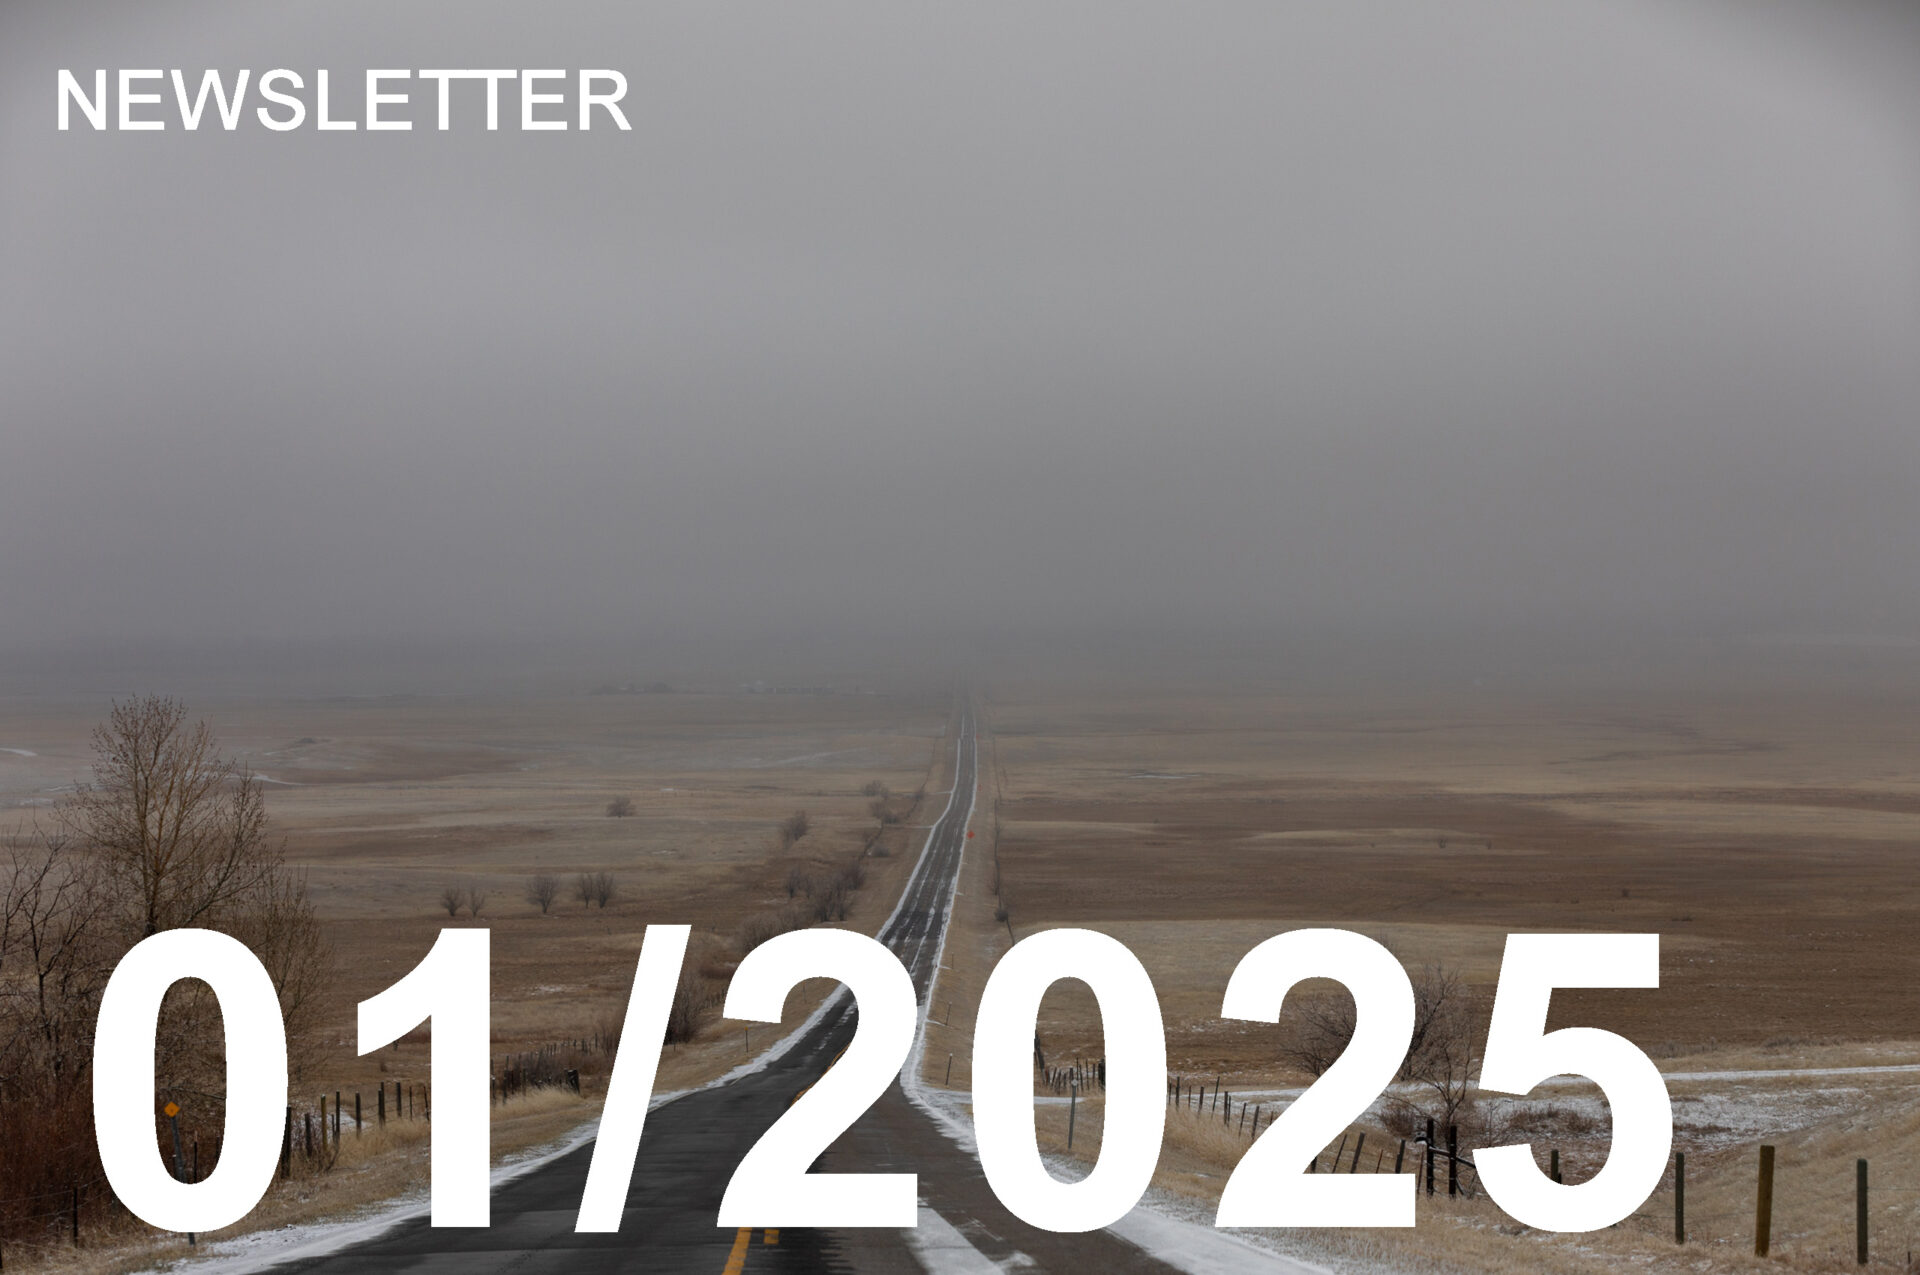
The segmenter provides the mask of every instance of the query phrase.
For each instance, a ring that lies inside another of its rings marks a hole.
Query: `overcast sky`
[[[102,5],[6,0],[0,32],[0,644],[342,638],[603,639],[633,632],[1279,625],[1365,633],[1421,627],[1605,625],[1920,635],[1920,91],[1920,27],[1889,4],[1498,0],[1242,4],[830,3]],[[249,121],[233,134],[56,132],[56,68],[183,67],[332,69],[348,114],[365,67],[617,67],[629,76],[631,133],[267,133]]]

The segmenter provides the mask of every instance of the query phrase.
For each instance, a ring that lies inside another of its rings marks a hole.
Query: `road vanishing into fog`
[[[271,1269],[291,1275],[609,1275],[630,1272],[744,1272],[960,1273],[1018,1269],[1122,1275],[1177,1270],[1109,1231],[1064,1236],[1031,1228],[1006,1212],[987,1186],[979,1163],[906,1096],[899,1080],[819,1159],[816,1172],[917,1173],[922,1204],[918,1228],[739,1230],[714,1226],[723,1192],[739,1160],[800,1092],[820,1077],[853,1037],[857,1015],[851,996],[845,996],[765,1069],[660,1105],[647,1116],[620,1229],[612,1234],[577,1234],[574,1227],[592,1152],[590,1142],[498,1187],[492,1197],[492,1225],[485,1229],[431,1229],[424,1216],[400,1222],[375,1237],[321,1256],[284,1261]],[[905,963],[925,1016],[966,841],[976,782],[976,743],[972,708],[964,704],[956,717],[953,795],[930,834],[896,911],[879,936]]]

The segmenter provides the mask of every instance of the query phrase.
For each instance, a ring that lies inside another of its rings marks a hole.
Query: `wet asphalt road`
[[[992,1195],[976,1160],[957,1146],[894,1084],[820,1160],[818,1172],[917,1172],[922,1202],[954,1230],[923,1226],[917,1234],[893,1229],[741,1231],[713,1224],[727,1181],[749,1147],[829,1065],[852,1038],[857,1014],[846,998],[767,1068],[723,1086],[690,1093],[648,1115],[619,1232],[578,1235],[573,1229],[592,1151],[591,1143],[497,1188],[492,1200],[492,1225],[485,1229],[434,1229],[422,1218],[397,1225],[380,1236],[322,1257],[284,1263],[273,1269],[291,1275],[607,1275],[630,1272],[858,1272],[862,1275],[1007,1267],[1060,1271],[1163,1272],[1170,1269],[1108,1232],[1065,1236],[1033,1230],[1007,1213]],[[898,909],[880,935],[908,969],[924,1012],[937,967],[947,907],[958,878],[976,779],[973,715],[963,706],[954,739],[957,765],[952,799],[930,835]],[[965,1239],[930,1258],[922,1255],[935,1231]]]

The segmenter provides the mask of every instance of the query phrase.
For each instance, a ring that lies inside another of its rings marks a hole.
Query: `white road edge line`
[[[917,1227],[900,1231],[904,1243],[927,1275],[1003,1275],[1006,1270],[1031,1268],[1034,1264],[1021,1253],[1004,1264],[996,1263],[974,1248],[962,1233],[937,1212],[923,1203],[919,1209]]]
[[[293,1225],[275,1230],[259,1230],[204,1245],[203,1257],[161,1259],[167,1271],[188,1270],[197,1275],[247,1275],[289,1262],[319,1257],[380,1237],[400,1224],[427,1215],[430,1203],[421,1192],[379,1205],[371,1216]],[[846,987],[839,986],[798,1026],[755,1058],[700,1086],[653,1096],[648,1106],[649,1113],[689,1094],[717,1088],[762,1070],[787,1053],[846,998]],[[547,1165],[586,1146],[598,1132],[598,1117],[574,1129],[557,1143],[496,1167],[489,1177],[490,1194],[504,1184]],[[932,841],[932,834],[892,913],[879,929],[882,933],[898,919],[927,860]],[[948,803],[933,828],[945,820],[956,795],[950,790]]]
[[[1167,1265],[1191,1275],[1241,1275],[1245,1272],[1269,1272],[1273,1275],[1331,1275],[1325,1268],[1281,1256],[1235,1235],[1164,1214],[1141,1203],[1107,1230]],[[964,1102],[956,1100],[952,1106],[935,1100],[922,1079],[927,1027],[950,928],[955,894],[950,892],[945,902],[940,942],[935,954],[935,968],[922,1009],[914,1046],[900,1075],[903,1092],[940,1130],[966,1152],[978,1157],[969,1121],[963,1121],[958,1111]],[[972,741],[975,757],[975,779],[966,821],[971,826],[978,796],[977,724]],[[964,837],[959,848],[964,863]],[[960,875],[955,871],[955,893]]]

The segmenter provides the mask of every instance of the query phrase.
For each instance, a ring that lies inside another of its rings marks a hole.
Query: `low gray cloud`
[[[1,645],[326,639],[611,640],[636,632],[1291,626],[1336,631],[1599,625],[1906,632],[1919,623],[1920,201],[1911,18],[1870,4],[1394,3],[1175,6],[1058,4],[77,6],[26,0],[0,16]],[[629,76],[631,133],[55,132],[56,68],[285,67],[614,66]]]

